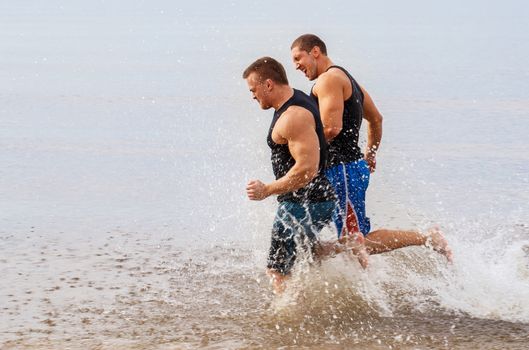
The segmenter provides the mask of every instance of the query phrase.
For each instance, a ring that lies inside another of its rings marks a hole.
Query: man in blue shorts
[[[258,180],[251,180],[246,189],[249,200],[262,200],[272,195],[278,195],[277,199],[279,204],[275,220],[273,224],[272,239],[267,268],[276,293],[283,292],[284,283],[297,257],[304,253],[311,258],[313,253],[324,251],[317,238],[318,233],[326,224],[331,222],[335,206],[335,196],[331,185],[323,173],[327,155],[327,147],[317,106],[311,98],[302,92],[289,86],[285,70],[281,64],[272,58],[264,57],[255,61],[244,71],[243,75],[253,96],[263,110],[273,108],[275,111],[268,134],[267,141],[271,151],[271,163],[276,180],[266,184]],[[339,252],[339,248],[332,251]]]
[[[452,253],[442,233],[437,228],[425,234],[415,231],[392,230],[382,229],[370,232],[370,222],[365,212],[365,196],[369,181],[370,173],[374,172],[376,167],[376,153],[380,145],[382,133],[382,116],[367,91],[357,83],[347,70],[334,64],[328,56],[325,43],[314,34],[305,34],[296,39],[291,46],[291,55],[297,70],[301,70],[310,81],[317,79],[311,91],[311,96],[318,105],[326,139],[329,143],[329,157],[325,174],[335,189],[339,205],[333,217],[339,237],[359,235],[360,231],[365,237],[365,246],[370,254],[379,253],[413,245],[428,245],[451,261]],[[367,123],[367,146],[364,155],[358,145],[360,128],[363,118]]]

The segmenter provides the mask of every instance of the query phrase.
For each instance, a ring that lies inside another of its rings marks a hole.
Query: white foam
[[[363,271],[357,262],[340,256],[324,262],[321,267],[305,267],[293,275],[286,293],[278,298],[272,306],[274,312],[281,312],[297,305],[301,296],[307,296],[327,305],[336,306],[345,300],[357,309],[366,308],[373,310],[380,316],[387,317],[410,312],[428,313],[465,314],[472,317],[517,322],[529,322],[529,257],[527,253],[529,245],[529,236],[526,228],[520,232],[520,226],[501,227],[478,221],[459,226],[458,230],[447,232],[447,237],[454,251],[455,261],[453,265],[448,264],[444,257],[425,247],[411,247],[388,253],[371,256],[369,269]],[[345,294],[340,296],[339,289]]]

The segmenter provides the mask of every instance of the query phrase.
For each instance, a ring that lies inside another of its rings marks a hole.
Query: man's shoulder
[[[280,119],[283,119],[284,122],[292,123],[296,123],[303,122],[308,118],[312,118],[312,112],[306,108],[298,105],[290,105],[285,111]]]
[[[348,78],[346,74],[342,70],[333,68],[321,74],[316,82],[314,86],[314,90],[320,93],[330,90],[342,88],[348,83]]]
[[[306,128],[310,128],[313,120],[314,120],[312,113],[307,109],[301,106],[293,105],[288,107],[279,119],[276,124],[277,128],[276,130],[282,134],[290,134],[303,131]]]

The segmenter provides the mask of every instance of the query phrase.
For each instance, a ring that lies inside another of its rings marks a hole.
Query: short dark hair
[[[291,48],[298,47],[302,50],[309,52],[316,46],[318,46],[323,54],[327,56],[327,51],[325,43],[317,36],[313,34],[304,34],[299,37],[292,43]]]
[[[276,83],[284,85],[288,85],[288,81],[285,69],[278,61],[270,57],[263,57],[258,59],[246,68],[243,73],[243,79],[247,79],[250,74],[255,72],[259,74],[258,75],[261,82],[267,79],[270,79]]]

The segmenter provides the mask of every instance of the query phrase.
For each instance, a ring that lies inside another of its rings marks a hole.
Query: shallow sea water
[[[151,235],[115,230],[96,243],[86,241],[73,247],[57,248],[53,241],[16,253],[8,253],[1,263],[4,275],[2,336],[4,349],[33,348],[108,349],[265,348],[345,349],[350,348],[386,349],[468,349],[525,348],[529,330],[528,323],[504,321],[492,314],[481,317],[448,309],[438,300],[441,289],[434,281],[453,278],[458,274],[434,253],[415,248],[389,254],[382,259],[372,258],[372,272],[363,272],[354,262],[338,257],[311,269],[310,278],[306,275],[295,276],[296,283],[287,294],[279,298],[272,295],[253,251],[229,244],[219,244],[208,247],[183,249],[169,238],[154,242]],[[401,286],[398,274],[415,275],[434,280],[432,286]],[[16,246],[15,238],[3,238],[3,245]],[[382,280],[381,270],[392,277]]]

